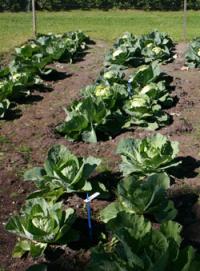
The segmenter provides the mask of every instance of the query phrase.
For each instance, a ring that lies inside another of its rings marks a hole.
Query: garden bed
[[[50,83],[52,90],[35,91],[33,96],[19,104],[13,114],[9,116],[9,120],[0,122],[0,201],[1,205],[0,214],[0,234],[1,244],[0,267],[7,271],[24,270],[34,262],[29,257],[19,260],[13,259],[11,255],[15,242],[15,237],[4,230],[4,224],[13,212],[20,209],[26,197],[34,189],[31,184],[23,181],[23,174],[26,169],[42,165],[48,150],[54,144],[64,144],[76,155],[87,157],[88,155],[103,158],[103,165],[97,170],[101,177],[110,181],[117,178],[120,157],[115,153],[118,142],[125,137],[141,138],[152,133],[139,129],[124,133],[108,141],[99,142],[95,144],[90,144],[82,142],[70,142],[54,133],[54,127],[65,118],[62,108],[80,96],[80,89],[94,81],[99,73],[103,63],[103,57],[109,46],[103,42],[97,41],[96,45],[91,47],[82,61],[74,64],[58,64],[57,69],[63,74],[63,78]],[[183,172],[178,172],[174,183],[169,194],[181,210],[179,219],[185,223],[184,231],[187,242],[194,244],[199,249],[200,241],[199,229],[200,225],[200,208],[195,201],[194,191],[200,191],[199,178],[200,128],[199,115],[200,93],[200,79],[198,70],[182,70],[184,63],[183,56],[187,44],[177,44],[176,49],[177,57],[175,61],[162,67],[163,71],[174,77],[171,85],[175,88],[171,95],[178,97],[176,106],[168,110],[173,116],[173,123],[158,131],[179,142],[180,150],[179,156],[183,157],[184,168]],[[56,259],[49,255],[52,270],[62,270],[82,270],[89,258],[88,248],[96,242],[95,237],[91,244],[87,233],[86,210],[82,199],[76,195],[64,203],[68,206],[75,208],[82,219],[79,225],[84,236],[79,243],[57,255]],[[107,201],[95,199],[92,203],[93,216],[95,217],[102,208],[107,205]],[[93,224],[95,232],[101,230],[101,224]],[[194,200],[188,200],[192,196]],[[105,170],[107,174],[102,174]]]

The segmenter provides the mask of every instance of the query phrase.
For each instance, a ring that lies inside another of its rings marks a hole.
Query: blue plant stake
[[[88,219],[88,223],[89,237],[92,242],[93,237],[92,234],[93,236],[92,232],[92,228],[91,215],[91,206],[89,198],[89,194],[87,192],[87,204],[86,202],[87,209]]]
[[[133,94],[133,90],[132,87],[131,82],[132,81],[128,80],[128,94],[130,98]]]

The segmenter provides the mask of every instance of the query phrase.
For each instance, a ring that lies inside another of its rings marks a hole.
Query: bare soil
[[[23,181],[23,174],[26,169],[42,165],[48,150],[54,144],[65,144],[75,155],[86,156],[91,155],[103,158],[103,164],[99,170],[98,178],[104,178],[111,182],[118,178],[118,165],[120,158],[115,153],[116,146],[121,138],[130,137],[141,138],[152,133],[139,129],[124,133],[111,140],[92,144],[80,142],[70,142],[54,133],[55,126],[64,119],[65,115],[63,108],[74,100],[80,97],[80,89],[94,81],[98,75],[103,63],[103,57],[109,46],[100,40],[90,48],[85,56],[81,61],[74,64],[54,64],[59,72],[59,80],[46,82],[51,87],[41,90],[36,90],[31,97],[23,101],[14,109],[14,113],[8,116],[8,120],[0,122],[0,238],[1,249],[0,258],[0,270],[13,271],[17,270],[24,271],[34,262],[31,258],[13,259],[11,255],[15,242],[15,237],[4,230],[4,224],[12,213],[18,211],[24,202],[26,196],[35,188],[32,184]],[[197,201],[197,195],[200,190],[199,177],[200,131],[200,70],[181,70],[184,64],[183,55],[187,44],[178,44],[176,48],[178,58],[172,63],[162,66],[162,70],[173,77],[172,85],[174,89],[172,95],[177,97],[177,103],[173,108],[166,110],[174,116],[172,124],[158,131],[180,142],[180,155],[183,159],[183,165],[176,174],[172,188],[169,192],[169,196],[173,199],[177,207],[180,211],[177,220],[184,224],[184,234],[186,242],[194,244],[198,249],[200,244],[200,208]],[[96,235],[92,243],[88,241],[87,230],[86,212],[82,197],[75,195],[65,201],[66,206],[75,207],[79,215],[79,226],[84,234],[79,244],[75,244],[61,252],[57,250],[54,259],[51,250],[47,256],[50,265],[49,270],[82,270],[89,258],[88,248],[98,242],[98,232],[103,231],[103,226],[94,220],[94,228]],[[94,218],[102,207],[107,205],[108,201],[100,199],[92,202],[92,209]]]

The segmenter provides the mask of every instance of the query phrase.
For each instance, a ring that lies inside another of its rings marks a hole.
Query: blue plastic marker
[[[132,85],[131,84],[131,80],[128,80],[128,91],[129,97],[132,96],[133,92]]]
[[[87,204],[86,202],[87,208],[88,218],[88,222],[89,236],[89,237],[92,242],[93,237],[92,239],[93,236],[92,229],[91,214],[91,206],[89,198],[89,194],[87,192]]]
[[[86,203],[87,209],[88,219],[88,223],[89,237],[92,242],[93,236],[92,228],[91,213],[91,204],[90,204],[92,200],[99,196],[101,194],[98,192],[97,192],[92,195],[90,197],[88,192],[87,195],[86,200],[83,201]]]

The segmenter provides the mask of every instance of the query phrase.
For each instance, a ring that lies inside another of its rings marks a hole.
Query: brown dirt
[[[15,237],[4,231],[4,224],[12,212],[19,210],[29,192],[34,189],[32,184],[23,182],[23,173],[27,168],[42,165],[48,150],[53,144],[60,143],[64,144],[77,155],[85,156],[92,155],[98,157],[104,158],[104,163],[101,170],[110,170],[117,173],[119,158],[115,153],[115,149],[117,144],[121,138],[132,136],[136,138],[150,134],[150,132],[139,130],[127,132],[118,136],[112,140],[93,144],[89,144],[81,142],[77,143],[69,142],[55,135],[53,130],[55,126],[64,119],[65,114],[61,108],[67,105],[80,96],[79,90],[93,81],[97,76],[103,63],[103,56],[108,47],[104,42],[97,42],[97,44],[90,49],[82,61],[74,64],[58,64],[57,69],[61,72],[70,75],[60,80],[47,83],[52,87],[53,91],[35,91],[33,96],[16,107],[15,115],[11,116],[9,121],[0,121],[0,201],[1,205],[0,214],[0,241],[1,245],[0,264],[0,269],[8,271],[20,270],[23,271],[34,262],[29,258],[20,260],[12,259],[11,253],[15,243]],[[158,132],[170,136],[171,140],[176,140],[180,142],[180,156],[184,157],[184,165],[177,176],[172,190],[175,191],[172,196],[175,200],[180,197],[180,192],[183,187],[185,188],[185,194],[191,194],[195,191],[200,191],[199,180],[200,124],[199,118],[200,100],[200,70],[182,71],[183,61],[183,53],[186,47],[185,43],[177,45],[177,59],[172,63],[163,66],[163,70],[173,77],[172,85],[176,88],[172,94],[178,97],[179,100],[175,107],[168,110],[173,116],[173,123],[169,126],[162,129]],[[55,267],[55,263],[51,266],[53,270],[82,270],[82,265],[87,261],[89,253],[84,250],[77,250],[71,249],[67,249],[55,262],[63,267]],[[185,232],[189,241],[200,243],[199,229],[200,225],[197,218],[195,224],[191,224],[186,225]],[[66,204],[75,207],[84,219],[85,207],[81,198],[74,195]],[[93,212],[97,214],[99,209],[106,205],[106,201],[95,200],[92,205]],[[198,204],[191,207],[194,214],[198,218],[199,209]],[[107,175],[108,180],[113,181],[113,175]],[[78,261],[81,265],[76,265]]]

